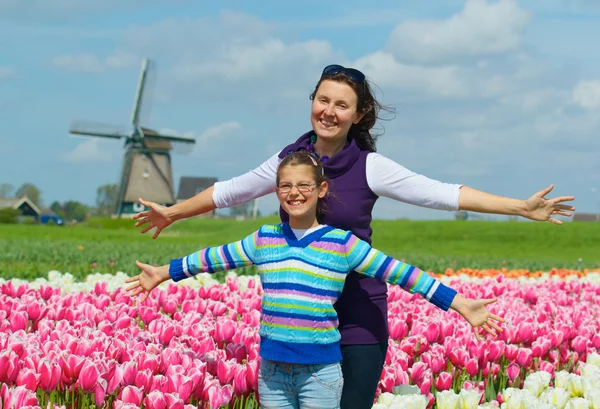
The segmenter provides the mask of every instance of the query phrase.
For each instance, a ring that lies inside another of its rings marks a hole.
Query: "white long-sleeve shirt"
[[[463,185],[444,183],[413,172],[390,159],[378,153],[368,153],[366,161],[366,177],[369,188],[377,195],[397,200],[406,203],[434,209],[454,211],[459,209],[458,201],[459,189]],[[213,195],[213,200],[217,208],[227,208],[275,192],[277,170],[281,160],[278,152],[258,167],[244,174],[225,181],[215,183]]]

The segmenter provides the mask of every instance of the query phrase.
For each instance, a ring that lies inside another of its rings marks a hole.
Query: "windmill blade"
[[[79,136],[91,136],[115,139],[127,138],[130,136],[127,132],[126,128],[107,124],[97,123],[82,121],[77,121],[72,123],[68,133]]]
[[[196,142],[195,138],[181,136],[164,133],[160,133],[154,130],[147,128],[141,127],[142,131],[144,135],[144,138],[149,138],[158,139],[191,144],[195,144]]]
[[[141,123],[148,123],[150,110],[153,98],[156,80],[156,65],[153,61],[146,58],[142,62],[140,76],[138,82],[134,104],[132,114],[131,122],[134,127],[139,127]]]
[[[162,133],[162,134],[150,129],[142,128],[144,135],[143,141],[145,146],[149,148],[168,150],[172,150],[176,153],[181,154],[187,154],[192,152],[196,141],[192,138]]]

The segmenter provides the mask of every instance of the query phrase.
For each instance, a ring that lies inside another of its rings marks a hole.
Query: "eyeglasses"
[[[343,73],[349,77],[352,80],[357,83],[363,83],[365,80],[365,75],[360,71],[356,69],[352,68],[346,68],[340,65],[333,64],[335,65],[329,65],[325,67],[322,73],[322,76],[332,77],[339,73]]]
[[[312,192],[316,187],[317,185],[313,183],[314,184],[306,183],[301,183],[297,185],[292,184],[288,183],[285,183],[281,184],[277,187],[280,193],[284,193],[285,194],[291,192],[292,188],[295,187],[297,188],[299,192],[306,193]]]

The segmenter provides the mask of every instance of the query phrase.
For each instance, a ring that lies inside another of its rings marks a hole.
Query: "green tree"
[[[56,215],[64,220],[65,220],[65,211],[62,204],[57,201],[54,201],[49,207]]]
[[[85,205],[79,202],[71,200],[64,203],[62,206],[64,210],[64,220],[67,221],[75,220],[79,222],[86,220],[88,212],[88,207]]]
[[[0,197],[10,197],[12,194],[14,190],[14,186],[12,184],[8,183],[3,183],[1,184],[0,185]]]
[[[107,184],[97,187],[96,204],[96,210],[98,215],[109,215],[115,212],[116,210],[118,191],[118,184]]]
[[[0,209],[0,224],[14,224],[18,222],[18,219],[21,214],[21,213],[18,209],[14,209],[11,207],[6,208]]]
[[[42,204],[41,192],[38,187],[30,183],[25,183],[16,190],[15,196],[18,197],[26,196],[38,206],[39,208]]]

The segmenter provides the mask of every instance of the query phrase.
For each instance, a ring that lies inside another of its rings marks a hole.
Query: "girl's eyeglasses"
[[[365,81],[365,75],[360,71],[356,69],[352,68],[347,68],[340,65],[335,64],[333,65],[329,65],[325,67],[322,73],[322,77],[330,77],[334,76],[339,73],[343,73],[349,77],[353,81],[360,84]]]
[[[286,183],[282,183],[284,184],[280,184],[277,188],[280,193],[287,193],[291,192],[292,188],[295,187],[297,188],[299,192],[306,193],[308,193],[314,191],[317,185],[313,183],[314,184],[306,183],[301,183],[297,185]]]

